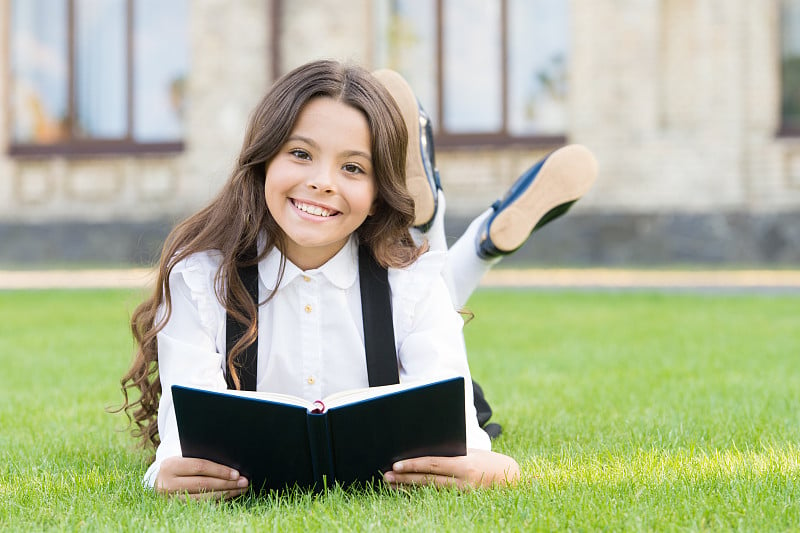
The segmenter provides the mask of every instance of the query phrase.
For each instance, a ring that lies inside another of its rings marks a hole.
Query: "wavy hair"
[[[357,230],[359,242],[369,247],[378,262],[385,267],[404,267],[416,260],[425,249],[415,245],[409,232],[414,216],[414,204],[405,186],[405,161],[408,136],[400,112],[390,94],[370,73],[359,67],[332,61],[316,61],[301,66],[279,79],[252,112],[235,168],[217,196],[205,207],[176,226],[167,237],[162,249],[154,291],[132,314],[130,327],[137,346],[132,364],[121,380],[124,401],[121,407],[135,426],[131,432],[144,445],[158,446],[157,412],[161,389],[158,368],[157,335],[169,319],[171,312],[170,274],[177,263],[197,252],[217,250],[223,259],[215,276],[216,297],[229,313],[247,327],[246,332],[227,355],[226,368],[236,386],[240,388],[237,360],[242,352],[257,337],[257,308],[248,295],[237,269],[260,261],[273,246],[284,250],[285,236],[267,208],[264,192],[266,169],[289,136],[304,105],[314,97],[329,97],[361,111],[366,118],[371,136],[371,148],[377,193],[376,210]],[[266,244],[254,259],[247,253],[258,245],[260,239]],[[277,277],[282,278],[285,264],[284,256]]]

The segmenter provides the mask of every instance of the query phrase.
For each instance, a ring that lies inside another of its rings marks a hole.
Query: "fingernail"
[[[400,461],[393,464],[393,471],[398,472],[402,472],[404,468],[404,462]]]
[[[243,477],[242,477],[238,479],[237,486],[242,487],[246,487],[248,484],[249,483],[247,479]]]
[[[238,471],[236,470],[231,470],[230,474],[230,478],[231,480],[235,480],[239,478],[240,475]]]
[[[396,479],[394,473],[390,471],[389,471],[384,474],[384,478],[386,482],[390,483],[394,483]]]

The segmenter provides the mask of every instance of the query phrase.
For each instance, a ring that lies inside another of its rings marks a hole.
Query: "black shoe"
[[[406,161],[406,184],[415,204],[415,218],[413,226],[423,231],[427,231],[432,223],[438,207],[438,192],[441,188],[438,171],[435,166],[435,161],[432,128],[430,119],[417,100],[413,91],[404,78],[396,72],[388,69],[374,71],[373,75],[386,87],[399,107],[408,132],[408,145]]]
[[[476,249],[479,256],[485,259],[509,254],[521,247],[533,232],[567,212],[572,205],[590,189],[597,176],[597,162],[592,153],[582,145],[569,145],[554,151],[520,176],[503,198],[495,202],[492,207],[494,211],[486,220],[478,234]]]
[[[472,381],[473,389],[473,402],[476,410],[476,414],[479,426],[488,434],[491,439],[497,438],[502,432],[502,428],[500,424],[488,422],[492,415],[492,410],[486,399],[482,387],[474,380]]]
[[[491,440],[498,438],[502,433],[502,428],[500,424],[494,423],[487,423],[482,429],[488,434]]]

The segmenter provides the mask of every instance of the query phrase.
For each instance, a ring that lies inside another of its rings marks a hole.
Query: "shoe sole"
[[[389,92],[399,107],[404,122],[408,131],[408,145],[406,157],[406,186],[414,201],[415,207],[415,219],[412,226],[422,226],[426,224],[433,218],[435,210],[435,199],[425,169],[420,152],[421,140],[419,109],[415,94],[404,78],[392,70],[382,69],[372,73]]]
[[[522,246],[535,228],[552,211],[566,204],[570,204],[583,196],[591,187],[597,177],[597,162],[593,154],[583,145],[570,145],[559,149],[549,155],[531,184],[521,196],[496,216],[489,227],[489,237],[496,248],[502,252],[511,252]]]

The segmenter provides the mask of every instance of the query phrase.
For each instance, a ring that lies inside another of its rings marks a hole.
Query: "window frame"
[[[502,125],[499,131],[490,133],[453,133],[444,129],[444,87],[445,83],[444,68],[445,61],[444,52],[444,0],[435,0],[436,56],[435,64],[436,80],[437,116],[432,117],[435,130],[437,147],[451,148],[498,147],[510,147],[521,146],[538,148],[564,144],[567,138],[567,133],[552,135],[514,134],[509,131],[508,108],[509,104],[508,83],[509,76],[508,63],[509,49],[508,0],[500,0],[500,17],[501,55],[503,59],[501,67],[502,76],[501,85],[502,103],[501,101]]]
[[[71,132],[67,139],[53,143],[33,143],[16,141],[12,136],[14,116],[11,90],[7,91],[6,104],[9,111],[6,127],[8,135],[7,151],[8,156],[27,157],[62,156],[67,158],[100,155],[177,154],[185,150],[185,140],[149,142],[136,141],[133,135],[134,127],[134,0],[125,0],[125,11],[126,23],[125,30],[126,86],[125,91],[126,107],[125,112],[127,125],[125,137],[118,139],[84,139],[77,137]],[[67,122],[72,125],[76,116],[75,81],[76,60],[75,55],[75,19],[76,9],[75,0],[62,0],[66,2],[67,48]],[[12,6],[10,1],[7,5],[7,58],[6,86],[10,88],[13,76],[11,56],[13,39]]]

